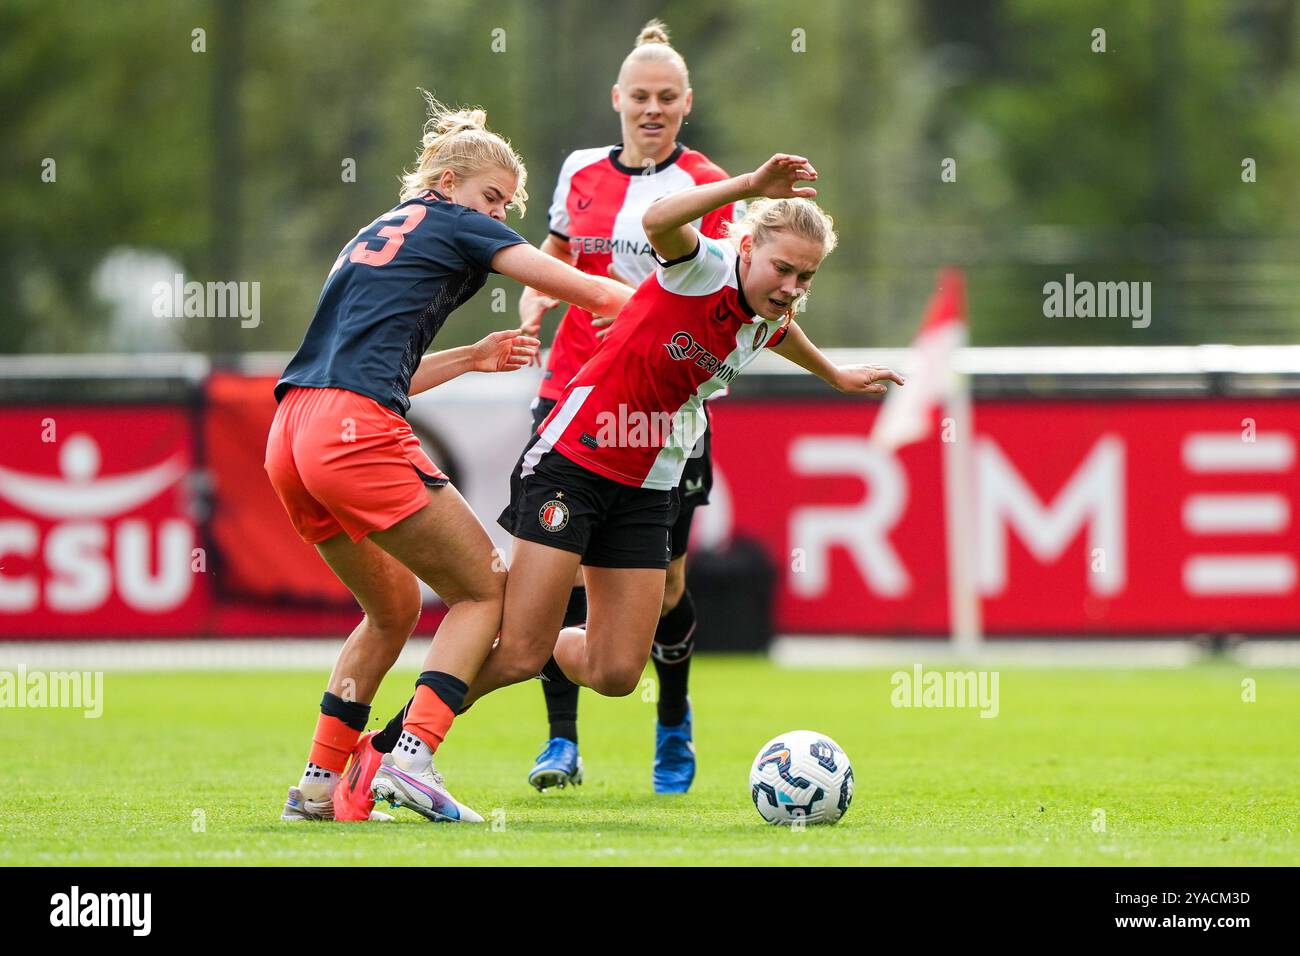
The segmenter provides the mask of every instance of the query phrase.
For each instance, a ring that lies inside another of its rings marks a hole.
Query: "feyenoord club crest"
[[[564,529],[569,522],[570,514],[568,506],[557,497],[546,502],[539,511],[539,522],[544,529],[550,532],[558,532]]]

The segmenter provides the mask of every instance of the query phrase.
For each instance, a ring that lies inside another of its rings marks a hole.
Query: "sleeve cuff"
[[[661,268],[667,268],[692,260],[699,254],[702,244],[697,238],[697,243],[695,247],[689,254],[670,260],[664,260],[651,247],[651,255]]]
[[[502,241],[492,252],[488,259],[489,264],[488,271],[491,274],[500,274],[496,269],[491,266],[491,262],[497,253],[507,248],[527,243],[527,241],[524,237],[520,236],[506,241]]]

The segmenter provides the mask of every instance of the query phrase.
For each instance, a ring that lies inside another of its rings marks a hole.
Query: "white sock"
[[[306,766],[299,787],[306,799],[318,802],[331,799],[332,789],[339,775],[309,761]]]
[[[433,758],[433,751],[423,740],[407,731],[403,730],[393,751],[394,762],[402,770],[408,772],[416,772],[423,769],[431,763]]]

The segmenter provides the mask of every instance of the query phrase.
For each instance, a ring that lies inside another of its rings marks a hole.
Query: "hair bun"
[[[507,140],[487,129],[487,111],[479,107],[448,107],[427,90],[421,89],[428,111],[422,134],[417,167],[403,174],[401,197],[404,201],[433,188],[441,175],[449,170],[460,178],[468,177],[489,166],[498,167],[514,174],[517,182],[511,204],[523,215],[528,196],[525,187],[527,172],[522,160]]]
[[[658,43],[671,46],[666,24],[662,21],[656,18],[646,23],[637,37],[635,45],[639,46],[649,43]]]
[[[485,110],[480,108],[456,110],[448,113],[439,119],[436,131],[438,135],[447,135],[465,131],[484,130],[487,125],[487,115]]]

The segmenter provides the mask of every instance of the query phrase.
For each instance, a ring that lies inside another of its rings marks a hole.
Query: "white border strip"
[[[1202,643],[1187,639],[1122,640],[1103,638],[1093,640],[1047,639],[988,640],[972,655],[959,653],[948,639],[927,640],[847,637],[802,637],[780,636],[774,642],[770,657],[779,666],[794,668],[862,668],[910,666],[918,662],[933,664],[972,662],[1032,668],[1177,668],[1197,663],[1209,657]]]
[[[28,669],[111,671],[195,671],[212,670],[251,671],[330,670],[344,641],[332,639],[199,640],[171,640],[68,642],[56,641],[12,643],[0,642],[0,671],[22,666]],[[424,638],[409,642],[394,666],[419,669],[430,640]]]
[[[1203,642],[1189,639],[1122,640],[1103,638],[1088,640],[1025,639],[988,641],[975,659],[957,654],[948,640],[797,636],[781,635],[774,641],[769,657],[779,666],[794,668],[868,668],[970,661],[1036,668],[1176,668],[1214,659]],[[343,643],[341,639],[181,640],[166,641],[0,642],[0,670],[169,671],[329,671]],[[1252,639],[1232,643],[1226,659],[1250,667],[1300,667],[1300,639]],[[428,647],[427,638],[409,641],[394,666],[418,671]]]

